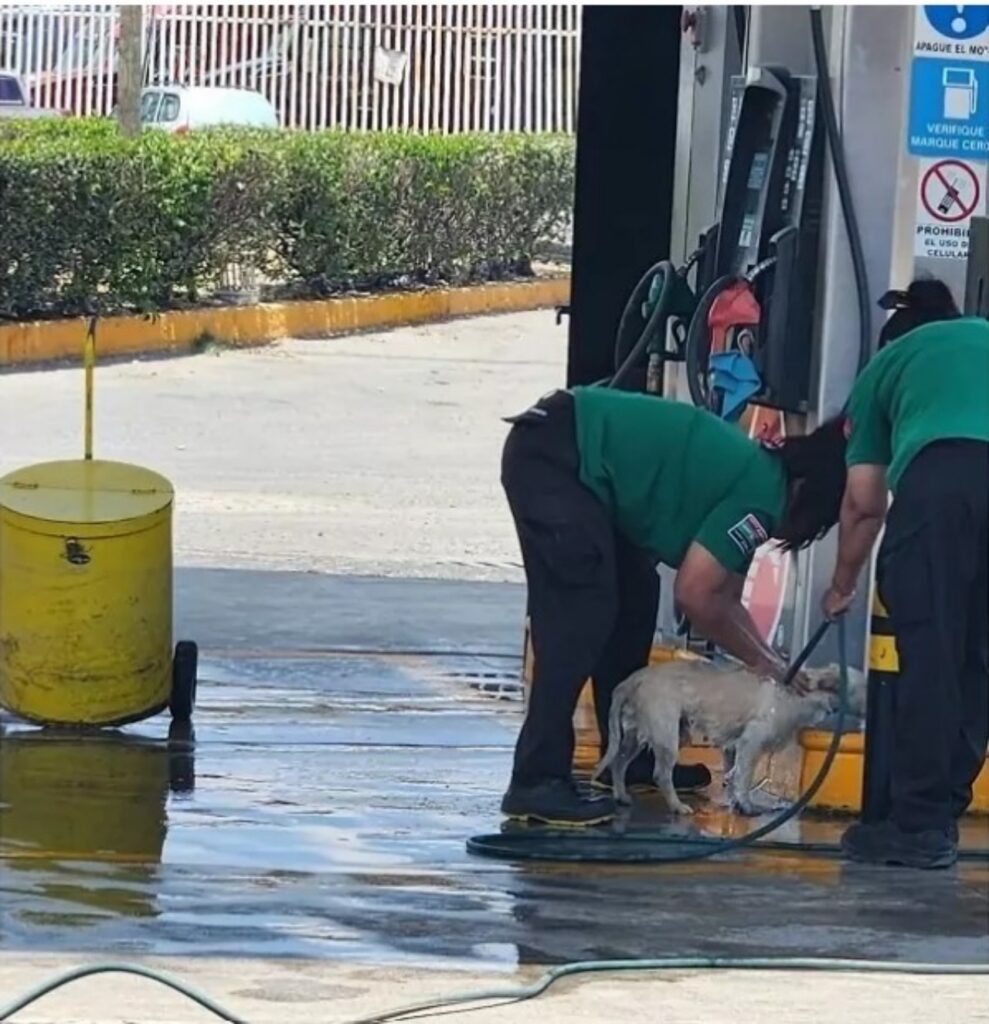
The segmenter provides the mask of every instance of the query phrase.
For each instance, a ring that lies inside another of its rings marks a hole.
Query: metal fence
[[[146,82],[255,88],[270,98],[284,127],[453,132],[573,132],[575,127],[580,41],[580,5],[455,4],[249,4],[156,5],[144,7],[145,72]],[[34,103],[81,115],[110,113],[115,102],[118,4],[85,4],[50,6],[0,5],[0,66],[21,72]]]

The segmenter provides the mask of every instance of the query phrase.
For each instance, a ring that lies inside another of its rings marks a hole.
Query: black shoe
[[[534,822],[557,827],[585,827],[604,824],[616,817],[617,809],[612,798],[582,794],[570,779],[548,779],[527,785],[512,782],[502,801],[501,810],[506,817],[515,820]]]
[[[713,779],[709,770],[704,764],[686,765],[674,765],[673,780],[675,790],[680,793],[694,793],[709,787]],[[651,773],[632,765],[626,777],[626,785],[629,792],[654,792],[658,791]],[[611,791],[613,787],[611,769],[604,771],[600,777],[591,783],[594,788]]]
[[[948,830],[930,830],[913,833],[903,831],[892,820],[874,824],[855,824],[847,829],[841,838],[841,848],[847,857],[856,862],[887,865],[896,865],[924,869],[941,869],[950,867],[956,863],[958,858],[957,844],[952,839]]]

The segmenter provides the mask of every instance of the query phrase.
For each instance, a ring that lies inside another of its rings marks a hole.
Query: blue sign
[[[908,149],[911,154],[924,157],[954,157],[989,161],[989,63],[964,60],[950,60],[914,57],[912,69]]]
[[[925,5],[924,10],[928,21],[935,30],[950,39],[959,40],[966,40],[974,38],[989,28],[989,6],[975,5]]]

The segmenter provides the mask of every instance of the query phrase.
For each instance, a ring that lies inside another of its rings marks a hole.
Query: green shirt
[[[574,395],[581,481],[610,509],[619,530],[636,545],[652,553],[657,561],[678,569],[691,542],[702,544],[729,572],[746,573],[756,549],[771,536],[781,517],[785,501],[784,473],[778,459],[736,428],[711,413],[688,404],[604,388],[574,388]]]
[[[888,485],[893,492],[907,465],[924,447],[939,440],[958,439],[989,441],[989,322],[979,318],[969,317],[927,324],[895,340],[874,357],[856,381],[847,406],[849,440],[846,457],[848,466],[867,464],[888,466]]]

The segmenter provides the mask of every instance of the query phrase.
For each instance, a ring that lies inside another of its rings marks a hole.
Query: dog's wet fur
[[[644,748],[651,748],[655,761],[654,781],[672,812],[689,815],[693,810],[679,799],[673,786],[673,772],[681,742],[686,736],[702,734],[724,754],[726,796],[730,806],[744,814],[759,814],[778,809],[781,804],[761,802],[753,786],[753,777],[761,755],[787,747],[801,729],[820,725],[838,709],[840,682],[838,666],[804,670],[812,689],[804,695],[735,665],[721,665],[699,660],[676,660],[637,671],[616,688],[611,706],[607,752],[595,770],[594,779],[610,768],[616,800],[629,803],[625,777],[629,765]],[[865,711],[865,674],[849,669],[849,712],[860,717]]]

